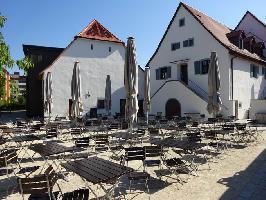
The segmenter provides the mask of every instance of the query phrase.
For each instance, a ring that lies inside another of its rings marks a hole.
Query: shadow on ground
[[[241,200],[248,199],[265,200],[266,196],[266,149],[264,149],[260,154],[245,170],[235,173],[234,176],[230,177],[223,178],[218,181],[218,183],[225,185],[230,188],[221,196],[220,200],[237,199]]]

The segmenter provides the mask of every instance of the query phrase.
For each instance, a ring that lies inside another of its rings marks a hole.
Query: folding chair
[[[57,174],[54,170],[52,166],[49,166],[45,171],[43,174],[40,174],[33,177],[21,178],[19,178],[17,179],[19,187],[19,192],[22,196],[24,200],[25,199],[24,196],[26,194],[39,195],[46,196],[48,195],[50,200],[55,199],[55,197],[53,193],[53,188],[56,183],[58,179],[58,175]],[[59,191],[60,190],[61,192],[61,190],[58,184]]]
[[[100,152],[107,151],[109,149],[109,145],[107,144],[109,144],[108,135],[104,134],[101,134],[93,136],[93,138],[95,142],[95,146],[94,148],[96,152]]]
[[[88,200],[89,198],[89,189],[77,189],[79,190],[75,190],[71,192],[64,193],[62,197],[62,200]]]
[[[121,161],[123,166],[125,161],[127,162],[127,167],[129,161],[142,161],[142,163],[144,162],[145,158],[144,152],[144,148],[142,147],[131,147],[129,148],[125,148],[125,156],[124,156]],[[133,182],[137,181],[138,183],[139,184],[140,184],[139,181],[144,181],[145,183],[146,188],[148,191],[149,193],[148,182],[149,178],[150,180],[150,176],[147,172],[143,171],[144,172],[137,171],[133,171],[135,172],[130,172],[127,176],[127,177],[129,181],[129,189],[131,193],[131,189]],[[141,166],[138,168],[139,169]]]
[[[153,166],[159,166],[157,167],[161,168],[161,157],[163,152],[161,147],[159,146],[144,146],[144,156],[145,154],[143,162],[144,170],[145,172],[146,167]]]

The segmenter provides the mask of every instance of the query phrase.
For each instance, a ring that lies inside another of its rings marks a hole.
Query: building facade
[[[28,117],[43,117],[44,115],[44,104],[43,87],[44,89],[43,81],[39,75],[39,73],[49,66],[60,54],[64,49],[62,48],[47,47],[32,45],[23,45],[23,49],[25,56],[26,56],[30,57],[32,61],[34,66],[28,70],[28,72],[26,78],[26,113]]]
[[[11,80],[15,81],[14,82],[18,87],[19,91],[19,95],[26,95],[26,76],[22,75],[20,75],[20,72],[14,72],[14,74],[9,75],[11,76]]]
[[[79,62],[81,78],[81,99],[83,106],[83,115],[94,116],[98,114],[107,114],[104,105],[106,76],[110,74],[111,82],[112,95],[111,114],[119,113],[123,115],[125,102],[124,75],[125,53],[125,44],[111,33],[96,20],[93,20],[85,29],[74,37],[74,39],[48,66],[44,67],[38,75],[42,84],[42,90],[38,90],[38,92],[42,92],[42,97],[45,96],[44,90],[45,86],[46,73],[51,72],[52,76],[52,100],[53,104],[51,116],[53,117],[60,116],[70,116],[71,101],[71,82],[74,65],[77,61]],[[144,71],[139,67],[138,73],[139,79],[139,96],[140,109],[139,113],[142,114],[143,91]],[[42,106],[40,110],[44,111],[43,106],[45,99],[42,98]],[[29,88],[32,83],[27,82]],[[48,115],[48,113],[44,113],[44,117]]]
[[[150,67],[151,79],[151,112],[155,114],[160,113],[170,117],[176,115],[183,116],[187,113],[192,113],[203,114],[207,117],[211,116],[207,113],[208,85],[208,70],[211,52],[217,52],[220,70],[221,82],[221,98],[223,103],[221,113],[225,116],[235,115],[238,118],[245,118],[249,116],[250,102],[252,98],[260,98],[265,87],[265,72],[266,60],[262,55],[254,51],[256,43],[250,43],[246,42],[248,35],[243,38],[244,41],[240,43],[239,38],[235,41],[236,30],[232,30],[197,10],[183,3],[180,3],[161,40],[155,52],[148,62],[146,67]],[[263,50],[263,44],[259,50]]]

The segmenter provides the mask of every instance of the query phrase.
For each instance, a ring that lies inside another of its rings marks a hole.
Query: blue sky
[[[19,59],[23,57],[22,44],[28,44],[59,47],[65,47],[70,43],[74,36],[82,30],[95,18],[110,31],[124,42],[129,35],[135,37],[136,41],[138,63],[144,67],[156,48],[179,3],[177,0],[98,0],[10,0],[0,0],[0,12],[8,19],[6,25],[2,31],[6,41],[9,45],[14,59]],[[250,11],[263,21],[266,22],[266,0],[198,0],[184,0],[183,2],[201,11],[231,28],[234,28],[247,10]],[[11,71],[12,72],[18,69],[14,67]]]

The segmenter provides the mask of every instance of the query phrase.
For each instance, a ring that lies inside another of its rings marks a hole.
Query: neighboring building
[[[224,116],[234,115],[239,118],[246,118],[249,114],[251,99],[263,98],[263,93],[266,83],[266,61],[260,52],[265,50],[264,44],[260,44],[252,38],[247,37],[244,31],[232,30],[197,10],[183,3],[180,3],[155,52],[150,59],[146,66],[150,68],[151,78],[151,113],[155,114],[159,112],[170,117],[174,115],[184,116],[187,113],[194,113],[205,114],[206,117],[211,116],[207,113],[208,85],[208,70],[211,52],[217,52],[219,62],[221,81],[221,97],[223,104],[221,112]]]
[[[254,15],[250,12],[248,10],[239,23],[236,27],[235,30],[241,30],[245,32],[246,36],[254,37],[257,43],[257,46],[261,45],[265,45],[264,42],[265,40],[266,42],[266,24],[260,20]],[[264,57],[266,57],[266,49],[264,48],[262,53],[263,53]]]
[[[10,97],[10,76],[9,72],[5,69],[3,69],[3,75],[5,79],[5,81],[4,92],[5,92],[3,97],[0,98],[2,100],[8,100]]]
[[[17,85],[19,89],[19,95],[26,95],[26,76],[22,75],[20,75],[20,72],[14,72],[14,74],[9,75],[11,76],[11,80],[13,80]]]
[[[60,54],[64,49],[64,48],[45,47],[41,46],[29,45],[23,45],[23,49],[25,56],[27,56],[31,57],[34,67],[29,69],[27,74],[26,81],[26,113],[28,117],[43,117],[44,115],[44,103],[43,90],[44,86],[43,85],[43,81],[39,75],[39,73],[49,66]]]
[[[119,113],[123,114],[125,102],[124,79],[125,49],[124,43],[102,26],[97,20],[93,20],[84,30],[74,37],[74,40],[56,57],[51,64],[42,65],[44,69],[39,74],[39,76],[42,80],[42,91],[39,86],[35,92],[44,94],[45,83],[45,79],[48,71],[52,73],[52,82],[53,98],[52,117],[59,116],[69,116],[71,105],[71,82],[74,64],[78,61],[80,66],[81,82],[81,92],[82,90],[81,98],[83,106],[83,114],[94,116],[96,114],[102,114],[106,113],[104,106],[106,76],[110,74],[112,86],[112,101],[111,112],[112,114]],[[139,67],[139,99],[141,104],[143,101],[143,91],[144,71]],[[38,109],[43,112],[44,97],[40,107],[38,108],[30,108],[30,101],[27,110],[33,110]],[[28,88],[32,87],[31,83],[27,81]],[[32,76],[37,78],[37,72]],[[138,113],[144,113],[141,109]],[[25,44],[24,49],[25,55],[27,55],[25,51]],[[29,52],[28,55],[33,53]]]

